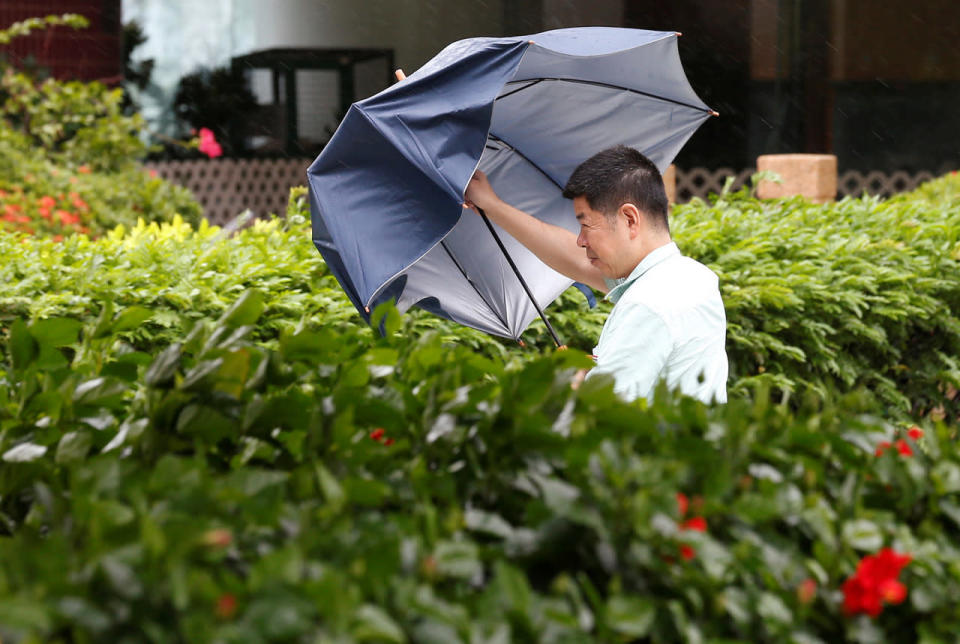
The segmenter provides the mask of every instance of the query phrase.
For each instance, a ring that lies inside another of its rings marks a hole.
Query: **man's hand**
[[[492,209],[501,201],[489,181],[485,173],[478,169],[475,172],[465,191],[465,206],[475,209],[479,208],[485,211]]]

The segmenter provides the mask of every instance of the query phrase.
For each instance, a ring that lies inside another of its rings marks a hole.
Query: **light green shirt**
[[[607,280],[609,291],[607,296],[615,305],[604,326],[594,352],[598,364],[587,376],[610,373],[615,381],[614,390],[625,399],[651,398],[658,382],[664,378],[669,387],[705,401],[725,402],[728,367],[725,345],[726,318],[716,275],[704,265],[682,255],[674,242],[650,252],[625,279]]]

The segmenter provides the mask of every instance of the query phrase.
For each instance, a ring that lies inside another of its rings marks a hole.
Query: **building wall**
[[[22,65],[32,59],[37,64],[48,69],[56,79],[98,80],[118,84],[122,79],[122,60],[120,16],[121,0],[1,0],[0,5],[0,28],[4,28],[15,22],[29,18],[74,13],[85,16],[90,22],[89,28],[79,30],[63,27],[48,29],[14,39],[10,45],[0,47],[0,52],[16,65]]]

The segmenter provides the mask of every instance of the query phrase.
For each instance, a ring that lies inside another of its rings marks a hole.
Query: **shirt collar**
[[[671,242],[650,252],[635,268],[627,277],[613,280],[605,280],[609,290],[606,299],[616,303],[629,287],[634,282],[655,266],[671,257],[680,255],[680,251],[675,242]]]

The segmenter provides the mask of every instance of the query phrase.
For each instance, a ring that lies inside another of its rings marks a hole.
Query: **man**
[[[616,304],[606,321],[594,352],[598,364],[586,377],[604,373],[613,375],[615,392],[629,400],[641,397],[651,399],[657,383],[664,378],[669,386],[704,401],[726,402],[727,357],[724,349],[726,321],[716,275],[703,265],[682,255],[670,236],[667,218],[668,204],[662,179],[655,165],[638,151],[623,145],[602,151],[582,163],[571,176],[562,194],[572,201],[580,229],[579,235],[536,219],[500,200],[484,174],[477,170],[466,191],[467,206],[479,208],[556,271],[603,292]]]

